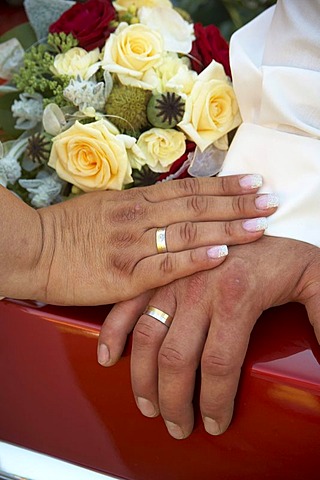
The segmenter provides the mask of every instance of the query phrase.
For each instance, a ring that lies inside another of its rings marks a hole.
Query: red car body
[[[187,440],[177,441],[169,436],[161,419],[149,419],[142,416],[136,406],[131,392],[129,366],[130,343],[118,365],[105,369],[96,362],[96,346],[100,327],[109,307],[72,308],[68,307],[38,306],[30,303],[4,300],[0,302],[0,386],[0,439],[18,445],[84,466],[91,469],[132,480],[188,480],[201,479],[236,480],[279,479],[319,479],[320,415],[320,350],[303,307],[298,304],[291,304],[265,312],[254,328],[244,366],[236,402],[234,419],[227,432],[217,438],[209,435],[203,430],[198,407],[198,391],[195,398],[196,424],[193,434]]]
[[[0,440],[50,455],[96,471],[131,480],[255,480],[268,479],[317,480],[320,476],[320,349],[303,307],[296,303],[268,310],[262,315],[253,331],[243,369],[235,406],[234,418],[227,432],[218,437],[208,436],[202,425],[198,404],[199,384],[195,397],[196,422],[193,434],[187,440],[177,441],[170,437],[161,419],[149,419],[142,416],[135,405],[130,384],[130,340],[122,358],[116,366],[104,369],[96,361],[96,350],[98,333],[109,307],[78,308],[45,306],[5,299],[0,302]],[[23,10],[2,6],[0,12],[0,25],[3,30],[25,19]]]

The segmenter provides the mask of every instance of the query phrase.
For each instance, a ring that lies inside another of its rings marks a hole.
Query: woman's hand
[[[91,305],[112,303],[131,298],[149,289],[167,284],[178,278],[215,267],[224,261],[227,249],[223,246],[251,242],[261,237],[266,226],[265,216],[275,212],[274,195],[255,195],[261,183],[258,176],[252,175],[215,178],[187,179],[119,192],[104,192],[88,193],[69,201],[36,211],[38,226],[34,241],[36,251],[33,256],[33,285],[29,287],[20,282],[17,291],[2,293],[19,298],[30,298],[54,304],[69,305]],[[156,230],[165,226],[167,252],[158,253],[156,242]]]

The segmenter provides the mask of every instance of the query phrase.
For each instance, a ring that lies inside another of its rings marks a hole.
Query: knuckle
[[[116,253],[116,254],[112,255],[111,258],[111,266],[115,271],[116,273],[120,273],[119,272],[123,275],[128,276],[132,274],[135,266],[133,259],[125,255],[120,255]]]
[[[160,350],[159,355],[158,362],[161,369],[173,371],[177,371],[182,370],[188,367],[189,363],[185,357],[182,352],[173,347],[169,346],[163,346]]]
[[[219,282],[217,288],[217,292],[223,301],[223,306],[225,311],[230,313],[230,321],[233,317],[232,312],[241,307],[243,299],[249,296],[252,289],[251,287],[252,277],[248,271],[245,261],[239,258],[230,259],[229,264],[225,266],[223,277],[223,282]]]
[[[234,225],[233,222],[224,222],[223,227],[225,237],[228,239],[233,237],[235,233]]]
[[[230,181],[227,176],[221,176],[223,177],[218,177],[220,180],[220,186],[222,193],[222,195],[229,195],[230,193],[230,184],[229,186]]]
[[[225,352],[224,357],[216,355],[212,353],[205,353],[202,358],[201,365],[202,374],[215,377],[224,377],[229,376],[233,374],[240,369],[235,365],[232,358]]]
[[[187,178],[179,180],[178,179],[177,186],[187,195],[198,195],[200,191],[200,183],[198,178]]]
[[[173,273],[176,269],[176,264],[175,257],[173,254],[167,253],[165,254],[163,254],[163,259],[161,259],[159,267],[163,274],[169,274]]]
[[[199,252],[196,250],[190,250],[189,253],[189,263],[192,264],[199,264]]]
[[[137,324],[133,332],[133,341],[135,345],[141,348],[150,348],[155,344],[154,331],[154,330],[148,321],[145,320],[141,318]]]
[[[200,216],[208,211],[208,198],[205,196],[192,196],[187,199],[187,209],[193,211],[196,216]]]
[[[138,201],[134,203],[129,202],[124,205],[117,205],[110,214],[110,221],[114,224],[122,224],[125,222],[135,222],[140,219],[146,216],[146,206],[141,202]]]
[[[233,211],[237,216],[241,214],[244,214],[246,209],[246,201],[245,196],[237,195],[239,196],[234,196],[232,200],[232,207]]]
[[[110,240],[110,243],[114,245],[118,248],[121,247],[128,247],[129,244],[131,246],[137,243],[138,239],[137,234],[127,230],[122,230],[113,233]]]
[[[180,236],[181,240],[185,243],[190,244],[194,243],[197,237],[198,229],[197,224],[192,222],[187,222],[180,225]]]

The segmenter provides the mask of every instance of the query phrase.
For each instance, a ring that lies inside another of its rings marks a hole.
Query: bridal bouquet
[[[228,60],[228,46],[214,25],[205,26],[193,22],[188,13],[177,8],[168,0],[89,0],[80,3],[58,0],[64,11],[59,13],[45,0],[25,0],[25,6],[29,20],[37,34],[37,41],[27,50],[23,49],[17,39],[13,38],[0,45],[0,76],[7,80],[0,88],[2,95],[0,100],[11,98],[8,109],[14,123],[14,138],[8,138],[5,124],[1,125],[3,132],[0,148],[0,183],[13,191],[34,207],[46,206],[86,192],[101,190],[119,190],[189,175],[194,176],[215,175],[220,169],[228,144],[228,133],[237,127],[241,120],[231,82]],[[44,11],[40,15],[41,3]]]

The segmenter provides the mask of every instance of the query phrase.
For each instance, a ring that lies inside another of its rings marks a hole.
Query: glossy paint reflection
[[[305,473],[308,479],[315,479],[314,472],[320,465],[318,450],[320,445],[319,374],[319,348],[302,307],[293,304],[266,312],[259,321],[253,332],[237,398],[234,419],[228,431],[220,437],[210,437],[203,429],[198,407],[199,387],[195,398],[196,422],[194,433],[186,440],[180,442],[169,437],[161,419],[148,419],[141,416],[135,405],[130,386],[130,341],[120,362],[114,367],[106,369],[97,364],[96,357],[97,334],[109,307],[85,308],[63,308],[35,305],[4,300],[0,305],[0,352],[2,392],[0,396],[0,433],[1,439],[31,448],[93,469],[133,480],[193,479],[197,478],[225,480],[243,478],[247,480],[265,478],[282,479],[285,472],[290,478],[300,480]]]

